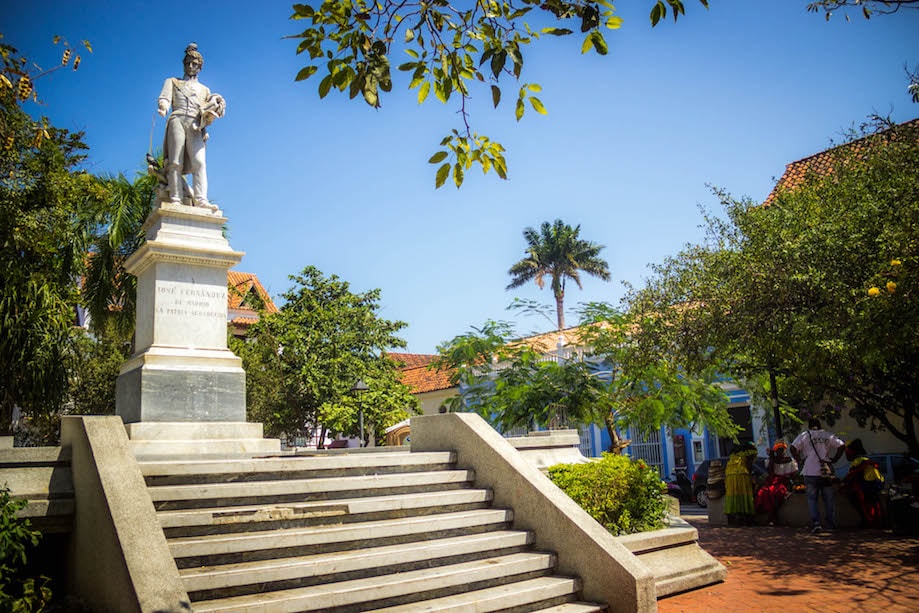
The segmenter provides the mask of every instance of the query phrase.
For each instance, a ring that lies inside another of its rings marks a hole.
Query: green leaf
[[[436,173],[435,182],[435,188],[440,188],[444,184],[446,180],[449,175],[450,167],[450,163],[446,163],[439,167]]]
[[[547,34],[555,36],[562,36],[571,34],[572,30],[561,28],[549,27],[541,30],[542,34]]]
[[[464,178],[464,171],[462,165],[459,163],[455,163],[453,170],[453,176],[456,187],[460,188],[463,182]]]
[[[608,47],[606,42],[603,36],[600,32],[595,30],[596,31],[591,32],[590,38],[592,42],[595,49],[599,55],[607,55],[608,51]]]
[[[312,17],[314,14],[314,10],[311,6],[304,4],[298,4],[300,3],[292,5],[295,12],[291,19],[300,19]]]
[[[606,23],[606,27],[613,30],[621,28],[623,23],[623,19],[617,16],[613,16],[608,19]]]
[[[491,59],[490,67],[495,78],[499,77],[501,72],[504,68],[507,58],[507,52],[503,50],[494,55]]]
[[[415,37],[414,31],[411,29],[407,29],[405,33],[405,36],[404,41],[407,43],[412,41]]]
[[[499,104],[501,97],[501,92],[500,88],[495,85],[491,85],[491,89],[493,104],[496,109]]]
[[[658,1],[652,9],[650,14],[650,18],[652,27],[656,26],[662,17],[666,16],[666,8],[662,1]],[[582,49],[582,53],[584,52]]]
[[[417,60],[419,58],[419,54],[414,50],[409,48],[405,50],[406,53]]]
[[[308,65],[300,70],[295,77],[295,81],[301,81],[306,79],[313,75],[318,69],[318,67],[313,65]]]
[[[446,88],[444,82],[439,81],[435,83],[434,88],[435,95],[442,103],[446,103],[449,97],[446,91]]]
[[[380,108],[379,100],[376,82],[368,78],[363,89],[362,88],[362,93],[365,100],[369,105],[375,108]]]
[[[523,99],[519,98],[516,103],[515,114],[516,120],[519,121],[523,117],[525,110]]]
[[[430,81],[425,81],[421,86],[418,93],[418,103],[420,104],[424,103],[430,92],[431,85]]]
[[[547,115],[547,111],[543,104],[538,98],[534,97],[529,98],[532,108],[538,113],[543,115]]]
[[[495,170],[499,177],[506,180],[507,176],[506,162],[503,156],[494,156],[493,162]]]
[[[428,163],[435,164],[440,162],[444,160],[448,155],[446,151],[439,151],[432,156],[428,161]]]
[[[319,87],[319,94],[321,100],[326,97],[330,90],[332,85],[332,75],[328,73],[321,81]]]
[[[540,92],[542,91],[542,87],[538,84],[533,83],[535,84],[527,84],[526,87],[529,91],[536,93]]]

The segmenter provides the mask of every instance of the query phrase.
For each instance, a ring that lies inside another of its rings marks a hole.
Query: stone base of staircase
[[[672,516],[669,519],[669,527],[661,530],[618,537],[618,540],[640,559],[654,573],[657,599],[677,593],[724,581],[727,572],[724,566],[698,545],[698,530],[680,518]]]
[[[18,512],[16,516],[29,519],[33,528],[46,533],[70,532],[74,509],[74,489],[69,457],[63,454],[60,447],[35,447],[31,448],[0,448],[0,485],[9,488],[12,497],[27,500],[27,506]]]
[[[250,457],[270,455],[277,455],[281,454],[280,439],[264,439],[262,424],[245,422],[141,422],[125,424],[132,450],[137,458],[151,458],[192,459],[230,457]]]
[[[562,430],[534,431],[523,437],[507,438],[508,442],[516,448],[524,458],[544,472],[551,466],[559,464],[577,464],[591,461],[580,452],[580,438],[576,429]]]

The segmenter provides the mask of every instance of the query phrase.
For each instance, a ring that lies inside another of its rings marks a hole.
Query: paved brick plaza
[[[891,613],[919,611],[919,539],[894,537],[890,532],[863,530],[848,530],[812,535],[806,530],[781,527],[759,527],[751,528],[710,526],[705,516],[683,517],[698,529],[700,544],[727,567],[728,575],[725,582],[658,601],[660,613],[742,611],[811,611],[847,613],[855,611],[881,611]]]

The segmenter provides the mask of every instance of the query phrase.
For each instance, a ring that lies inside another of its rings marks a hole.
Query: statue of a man
[[[192,205],[216,209],[208,202],[205,155],[206,127],[225,112],[225,102],[221,95],[211,93],[209,89],[198,81],[198,74],[203,66],[203,58],[194,42],[185,48],[183,79],[167,78],[158,100],[158,113],[164,117],[171,106],[172,111],[167,121],[164,145],[164,157],[168,200],[174,203],[182,203],[184,199],[190,200]],[[192,173],[192,188],[191,195],[183,175]]]

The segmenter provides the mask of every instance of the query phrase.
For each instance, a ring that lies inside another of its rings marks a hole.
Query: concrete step
[[[266,557],[279,557],[286,554],[276,550],[286,549],[294,555],[369,547],[375,542],[383,545],[434,538],[438,536],[454,536],[457,531],[481,532],[506,528],[513,519],[512,511],[500,509],[482,509],[470,511],[329,526],[322,526],[224,535],[223,534],[169,539],[168,544],[180,567],[213,563],[237,562],[265,557],[251,554],[262,551]]]
[[[391,493],[435,487],[461,487],[471,485],[474,479],[474,472],[470,470],[446,470],[348,477],[262,481],[249,481],[225,483],[208,483],[181,485],[148,486],[148,490],[157,509],[162,510],[199,506],[221,506],[264,502],[267,497],[302,500],[304,496],[349,493],[351,498],[357,493],[365,495],[383,490],[397,490]],[[224,501],[215,505],[212,501]]]
[[[396,495],[338,499],[331,501],[318,501],[161,511],[156,514],[168,537],[210,533],[217,531],[229,532],[245,530],[270,529],[280,523],[293,523],[312,524],[347,521],[352,522],[437,512],[455,511],[461,509],[480,508],[489,504],[493,497],[491,490],[465,488],[461,489]]]
[[[424,595],[440,591],[447,592],[479,583],[501,584],[513,577],[547,573],[555,566],[555,555],[542,553],[517,553],[482,560],[386,575],[258,594],[195,602],[194,609],[199,613],[214,611],[229,613],[237,611],[256,612],[285,612],[326,610],[341,607],[352,607],[356,610],[369,610],[390,604],[413,603],[413,611],[421,610],[418,600],[426,599]]]
[[[695,543],[639,554],[639,560],[651,570],[655,577],[656,593],[658,598],[723,581],[727,575],[723,565]]]
[[[668,521],[670,527],[660,530],[617,537],[617,540],[635,554],[654,574],[657,598],[661,598],[671,594],[697,588],[724,580],[726,576],[726,568],[698,545],[698,531],[679,517],[670,517]]]
[[[546,603],[542,610],[552,610],[552,606],[561,606],[565,600],[574,600],[574,596],[580,589],[580,580],[564,577],[546,576],[457,594],[418,602],[382,608],[367,609],[383,613],[416,613],[420,611],[442,613],[467,613],[471,611],[478,613],[513,610],[540,610],[540,603]]]
[[[553,606],[533,611],[533,613],[603,613],[607,611],[607,607],[595,603],[577,602],[569,602],[562,604]]]
[[[270,480],[290,477],[325,476],[342,476],[346,474],[377,474],[389,472],[420,470],[443,470],[455,464],[455,454],[451,452],[430,452],[424,453],[391,452],[387,453],[370,453],[301,457],[296,456],[246,459],[240,458],[220,461],[206,460],[172,461],[140,461],[141,471],[149,485],[163,485],[195,482],[220,481],[225,482],[234,479],[263,479]]]
[[[250,586],[248,591],[264,591],[264,585],[295,581],[302,585],[336,581],[409,569],[411,565],[423,564],[429,566],[440,563],[467,561],[494,552],[508,553],[512,550],[521,550],[532,543],[532,534],[528,532],[505,530],[481,534],[416,542],[310,556],[302,556],[206,567],[184,568],[180,572],[186,589],[195,601],[198,593]]]

